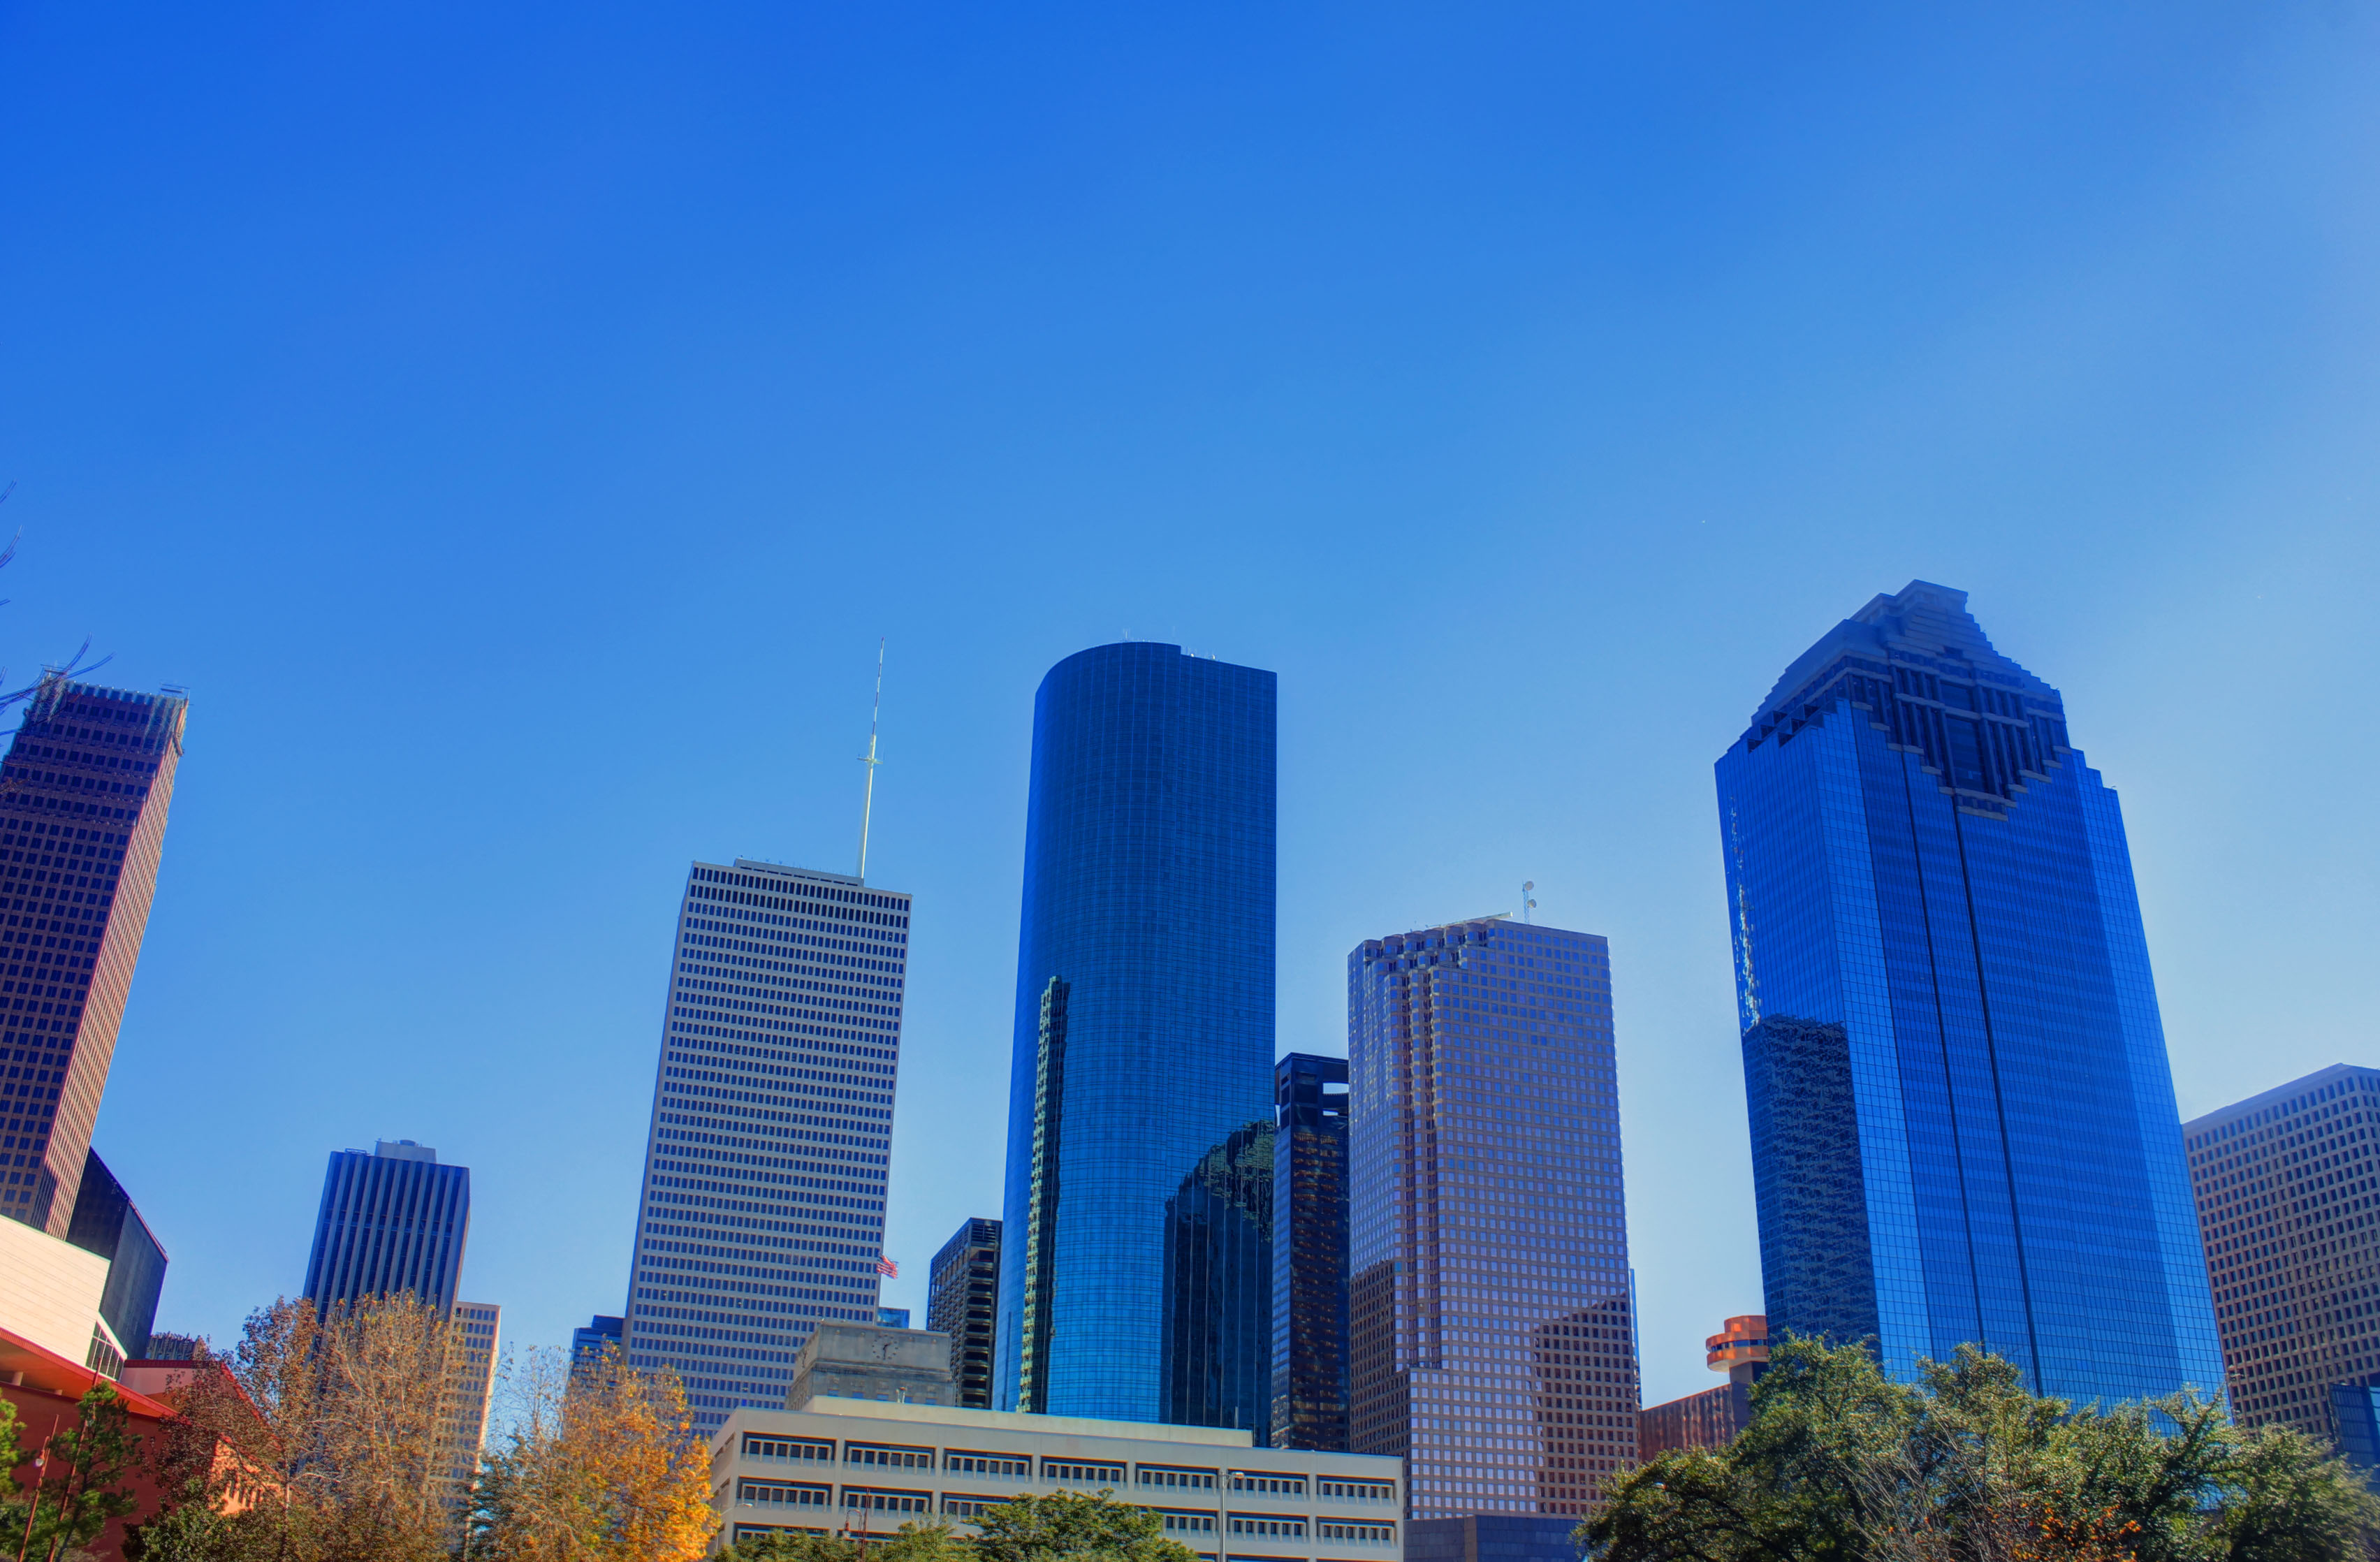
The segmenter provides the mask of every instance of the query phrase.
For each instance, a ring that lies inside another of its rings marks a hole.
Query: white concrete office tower
[[[796,1352],[819,1320],[875,1322],[909,918],[909,897],[868,888],[856,878],[739,859],[731,866],[694,864],[682,904],[648,1144],[626,1314],[625,1355],[639,1369],[674,1368],[698,1426],[708,1435],[739,1406],[783,1407]]]

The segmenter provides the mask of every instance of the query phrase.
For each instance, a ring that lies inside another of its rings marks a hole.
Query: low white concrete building
[[[0,1326],[54,1353],[113,1376],[125,1360],[122,1348],[100,1314],[109,1270],[108,1260],[17,1220],[0,1217]]]
[[[1256,1447],[1248,1432],[818,1397],[801,1411],[737,1409],[712,1440],[713,1506],[722,1520],[722,1545],[771,1531],[890,1533],[905,1522],[948,1521],[965,1533],[976,1515],[1021,1493],[1112,1490],[1116,1496],[1159,1512],[1169,1535],[1214,1562],[1392,1562],[1401,1556],[1402,1461],[1394,1458]]]

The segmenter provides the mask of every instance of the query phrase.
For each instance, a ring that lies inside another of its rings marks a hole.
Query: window
[[[1153,1509],[1160,1516],[1165,1532],[1170,1534],[1212,1535],[1216,1532],[1217,1522],[1216,1515],[1209,1511]]]
[[[932,1511],[931,1496],[928,1492],[847,1486],[844,1490],[844,1508],[925,1514]]]
[[[851,1443],[846,1445],[845,1462],[856,1465],[932,1470],[935,1462],[935,1451],[930,1447]]]
[[[1318,1495],[1323,1497],[1368,1501],[1394,1502],[1396,1495],[1393,1482],[1342,1478],[1321,1477],[1317,1482]]]
[[[749,1524],[738,1523],[733,1527],[733,1539],[736,1543],[779,1534],[804,1534],[823,1535],[829,1532],[826,1529],[810,1527]]]
[[[1295,1496],[1305,1495],[1306,1479],[1302,1475],[1244,1471],[1232,1471],[1231,1474],[1230,1489],[1237,1494],[1241,1492]]]
[[[1031,1478],[1032,1465],[1030,1457],[1018,1455],[977,1453],[951,1450],[945,1454],[944,1467],[945,1472],[978,1476]]]
[[[745,1458],[831,1461],[834,1459],[836,1444],[830,1440],[746,1434],[744,1440],[743,1453]]]
[[[1125,1483],[1125,1468],[1123,1464],[1075,1460],[1043,1459],[1042,1477],[1044,1481],[1075,1483],[1089,1484],[1117,1485]]]
[[[945,1494],[942,1500],[942,1511],[945,1516],[965,1520],[973,1520],[988,1509],[1003,1504],[1010,1499],[1004,1497],[984,1496],[955,1494]]]
[[[1381,1522],[1325,1518],[1317,1520],[1318,1538],[1323,1540],[1380,1544],[1394,1544],[1396,1540],[1394,1525]]]
[[[832,1489],[827,1485],[744,1479],[737,1483],[737,1501],[825,1508],[831,1505]]]
[[[1214,1490],[1217,1481],[1217,1471],[1211,1469],[1141,1465],[1138,1470],[1138,1483],[1144,1486]]]
[[[1229,1533],[1235,1535],[1251,1535],[1294,1539],[1305,1539],[1306,1525],[1304,1519],[1292,1516],[1234,1513],[1229,1516]]]

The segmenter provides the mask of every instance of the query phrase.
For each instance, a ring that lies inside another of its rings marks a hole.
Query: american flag
[[[899,1274],[897,1263],[887,1256],[880,1255],[877,1267],[880,1276],[890,1278],[897,1278]]]

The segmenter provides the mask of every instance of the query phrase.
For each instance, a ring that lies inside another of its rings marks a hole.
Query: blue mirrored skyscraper
[[[2070,745],[2060,695],[1991,647],[1956,591],[1917,581],[1840,624],[1787,669],[1746,733],[1717,764],[1770,1328],[1877,1340],[1892,1372],[1975,1341],[2014,1362],[2041,1391],[2110,1402],[2222,1383],[2208,1285],[2118,798]]]
[[[1128,642],[1079,652],[1050,670],[1037,696],[1026,859],[1001,1277],[998,1408],[1150,1422],[1162,1415],[1167,1207],[1208,1156],[1237,1130],[1270,1115],[1274,1024],[1276,681],[1272,672],[1184,655],[1172,645]],[[1249,1345],[1262,1372],[1262,1330]]]

